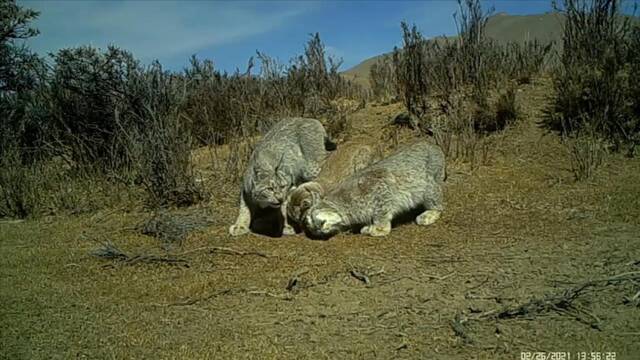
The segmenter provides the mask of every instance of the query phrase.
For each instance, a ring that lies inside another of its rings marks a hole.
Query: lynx
[[[443,198],[442,187],[445,176],[445,161],[443,152],[440,148],[425,141],[421,141],[413,144],[362,170],[345,179],[322,198],[317,196],[317,200],[308,210],[304,218],[304,226],[309,235],[320,238],[328,238],[340,232],[362,225],[360,233],[375,236],[387,236],[391,230],[391,222],[397,215],[420,208],[423,212],[414,219],[418,225],[428,225],[434,223],[440,216],[443,209]]]
[[[320,167],[330,150],[335,150],[336,146],[329,138],[323,126],[318,120],[305,118],[289,118],[280,121],[271,128],[257,145],[252,153],[242,181],[239,214],[235,223],[228,229],[231,235],[236,236],[249,233],[252,217],[257,209],[275,208],[281,210],[284,220],[283,234],[287,235],[295,233],[292,227],[288,224],[286,216],[286,197],[290,189],[294,186],[314,179],[320,171]]]
[[[329,155],[325,161],[317,178],[313,181],[305,183],[293,189],[289,194],[287,204],[287,213],[290,220],[299,227],[302,223],[305,213],[313,204],[314,200],[322,196],[325,192],[330,190],[341,180],[364,168],[373,162],[376,158],[373,147],[367,145],[354,142],[347,142],[340,145],[340,149]]]

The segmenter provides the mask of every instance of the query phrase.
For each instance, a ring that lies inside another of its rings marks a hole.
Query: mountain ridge
[[[562,36],[562,30],[565,16],[557,12],[549,12],[541,14],[521,15],[510,15],[502,12],[491,16],[487,21],[486,36],[501,44],[512,42],[523,42],[527,40],[537,40],[544,43],[554,42],[556,49],[560,48]],[[367,87],[369,86],[369,73],[373,64],[383,57],[391,55],[392,51],[368,58],[341,73],[346,78]],[[441,36],[428,39],[430,40],[446,37],[456,37],[454,36]]]

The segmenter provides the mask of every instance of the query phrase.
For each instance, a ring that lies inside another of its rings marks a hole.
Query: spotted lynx
[[[293,189],[289,194],[287,204],[287,212],[289,219],[296,225],[301,226],[306,211],[312,206],[314,201],[326,192],[330,190],[342,180],[372,163],[376,158],[373,147],[363,144],[359,144],[355,142],[347,142],[340,145],[341,147],[327,157],[317,178],[313,181],[305,183]]]
[[[255,147],[244,175],[241,188],[239,214],[235,223],[228,229],[231,235],[236,236],[248,233],[253,215],[257,209],[275,208],[281,210],[284,218],[283,234],[292,234],[295,230],[287,223],[286,214],[286,197],[292,186],[314,179],[320,171],[320,166],[325,159],[329,151],[336,148],[334,143],[330,141],[324,128],[318,120],[303,118],[288,118],[278,122],[269,130]]]
[[[321,238],[327,238],[356,226],[362,226],[360,233],[375,236],[387,236],[391,230],[391,221],[399,214],[420,208],[425,209],[415,220],[420,225],[428,225],[433,223],[439,218],[443,208],[443,199],[442,186],[445,175],[445,157],[440,148],[425,141],[421,141],[400,150],[386,158],[348,177],[310,207],[304,218],[304,227],[310,235]]]

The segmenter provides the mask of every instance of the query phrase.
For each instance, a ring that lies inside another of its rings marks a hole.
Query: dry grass
[[[640,330],[636,308],[624,304],[624,298],[637,293],[638,283],[601,289],[573,302],[602,320],[600,331],[561,313],[552,312],[527,319],[505,319],[469,322],[462,330],[472,341],[463,341],[450,326],[453,319],[511,307],[567,289],[585,281],[640,270],[640,161],[610,155],[590,182],[574,182],[569,155],[556,136],[546,135],[537,127],[549,82],[521,86],[523,120],[505,131],[505,136],[495,143],[487,163],[470,170],[468,163],[451,163],[446,191],[446,211],[439,222],[426,229],[409,223],[395,228],[386,240],[345,233],[325,242],[306,240],[302,235],[275,239],[251,235],[231,239],[226,229],[236,216],[237,184],[209,164],[205,150],[193,156],[211,191],[212,226],[188,234],[181,247],[164,253],[156,239],[139,234],[135,225],[149,214],[116,210],[72,217],[0,224],[0,318],[3,324],[0,339],[0,356],[8,359],[68,357],[107,358],[454,358],[519,359],[521,351],[616,351],[618,359],[633,359],[640,350],[636,335]],[[368,140],[383,152],[416,136],[418,132],[387,126],[390,117],[399,111],[401,104],[366,108],[350,116],[349,137]],[[173,255],[188,262],[189,268],[149,262],[119,267],[90,255],[98,246],[92,239],[108,239],[126,254]],[[354,270],[369,277],[369,285],[351,275]]]

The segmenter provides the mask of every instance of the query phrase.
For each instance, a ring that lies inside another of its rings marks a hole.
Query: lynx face
[[[343,226],[343,220],[340,214],[334,209],[329,206],[318,204],[310,209],[305,216],[304,221],[305,228],[311,235],[323,238],[328,238],[340,232]]]
[[[255,200],[260,208],[279,208],[285,200],[290,187],[291,187],[291,180],[284,172],[277,170],[274,176],[267,173],[258,171],[255,175]]]
[[[315,203],[319,201],[320,196],[324,193],[324,191],[321,185],[315,182],[307,182],[291,190],[287,204],[287,215],[293,220],[302,225],[306,213]]]

